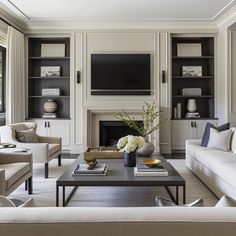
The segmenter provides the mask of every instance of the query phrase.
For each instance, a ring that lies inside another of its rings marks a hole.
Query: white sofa
[[[213,193],[220,198],[224,195],[227,195],[233,198],[236,198],[236,153],[222,151],[216,149],[212,149],[200,146],[201,140],[186,140],[186,166],[197,176],[201,179],[203,183],[205,183],[207,187],[211,189]]]
[[[168,207],[124,208],[77,208],[73,207],[69,208],[60,208],[52,207],[50,208],[0,208],[0,235],[9,236],[13,236],[17,235],[21,236],[50,236],[54,235],[59,236],[95,236],[141,236],[145,235],[150,236],[174,236],[200,236],[220,236],[224,235],[231,236],[235,236],[236,228],[236,208],[216,208],[212,207],[200,208]]]

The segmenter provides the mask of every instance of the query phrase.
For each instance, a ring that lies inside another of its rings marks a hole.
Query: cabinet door
[[[191,126],[189,121],[172,121],[172,150],[184,150],[185,148],[185,141],[191,137]]]
[[[36,133],[41,136],[48,136],[49,134],[48,135],[48,130],[46,121],[42,120],[33,120],[33,123],[34,121],[37,125]]]
[[[55,137],[60,137],[62,138],[62,142],[63,150],[66,146],[69,147],[70,143],[70,121],[66,120],[52,120],[54,121],[50,121],[49,129],[50,131],[50,136]]]

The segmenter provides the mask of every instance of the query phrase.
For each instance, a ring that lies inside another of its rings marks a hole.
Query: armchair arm
[[[48,144],[56,143],[61,145],[62,140],[61,137],[55,137],[41,136],[38,135],[39,143],[50,143]]]
[[[0,153],[0,164],[7,164],[21,162],[27,162],[32,163],[32,153],[28,152],[24,152],[22,153]]]
[[[5,170],[4,169],[0,169],[0,195],[4,195],[5,187]]]
[[[20,147],[30,149],[30,153],[31,151],[33,155],[33,162],[40,163],[44,163],[48,162],[48,143],[19,143],[21,142],[17,143],[17,147]]]

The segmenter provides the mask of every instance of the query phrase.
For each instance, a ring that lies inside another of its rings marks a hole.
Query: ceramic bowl
[[[157,159],[146,159],[148,160],[144,160],[143,163],[145,165],[151,168],[156,167],[161,163],[161,161]]]

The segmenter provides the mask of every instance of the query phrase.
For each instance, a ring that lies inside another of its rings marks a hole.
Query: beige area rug
[[[80,187],[76,192],[71,200],[68,204],[68,206],[93,207],[114,207],[155,206],[155,196],[158,195],[169,198],[169,197],[166,191],[163,187]],[[56,179],[76,160],[74,159],[63,159],[61,168],[57,166],[57,160],[51,161],[49,167],[49,179],[44,179],[44,164],[34,164],[33,193],[31,196],[34,200],[37,207],[51,207],[55,206]],[[214,206],[218,200],[201,181],[192,174],[185,165],[183,160],[168,160],[186,180],[187,188],[187,202],[193,201],[199,198],[203,198],[206,206]],[[23,200],[27,199],[29,197],[27,193],[24,189],[24,184],[10,195],[10,197]],[[182,201],[182,190],[180,187],[180,201]],[[67,188],[68,192],[72,188]]]

